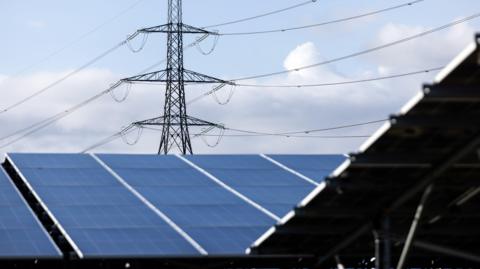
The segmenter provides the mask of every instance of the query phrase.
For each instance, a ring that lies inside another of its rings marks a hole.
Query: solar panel
[[[11,258],[60,258],[62,255],[49,236],[43,228],[19,193],[2,168],[0,168],[0,255],[0,259]]]
[[[137,155],[99,155],[99,158],[130,185],[164,213],[197,242],[210,254],[244,254],[249,245],[272,225],[276,221],[216,183],[175,156]]]
[[[195,155],[186,157],[186,158],[236,190],[280,217],[284,216],[290,210],[310,192],[314,189],[314,185],[258,155]]]
[[[365,263],[374,252],[378,268],[391,268],[390,262],[407,259],[404,267],[400,261],[397,268],[427,268],[434,262],[437,268],[478,268],[480,238],[479,234],[480,176],[480,35],[476,34],[473,42],[438,74],[433,84],[424,86],[398,113],[393,115],[345,162],[327,180],[328,184],[305,199],[282,223],[264,235],[252,246],[251,253],[271,255],[314,253],[319,258],[314,267],[323,268],[335,267],[341,262],[345,268],[366,267],[373,267]]]
[[[121,256],[134,257],[172,255],[199,255],[197,250],[161,218],[125,187],[89,155],[71,154],[9,154],[8,156],[17,168],[19,172],[32,191],[42,203],[80,257],[112,257]]]
[[[269,155],[267,156],[290,168],[314,180],[319,183],[323,181],[326,177],[347,158],[343,155]]]

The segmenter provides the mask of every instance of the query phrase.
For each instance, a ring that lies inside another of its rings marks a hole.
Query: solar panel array
[[[8,154],[7,158],[21,179],[52,220],[80,258],[117,257],[193,257],[205,255],[244,255],[247,248],[270,227],[276,224],[285,214],[314,189],[324,177],[344,160],[343,156],[318,156],[212,155],[184,156],[131,155],[39,154]],[[43,237],[42,246],[34,240],[26,240],[41,252],[17,250],[23,254],[59,256],[59,252],[24,203],[22,209],[7,207],[16,214],[26,210],[31,226],[36,225],[36,239]],[[8,185],[12,194],[13,186],[5,176],[3,186]],[[3,207],[0,203],[0,214],[3,214]],[[0,242],[0,254],[4,246]],[[10,249],[8,243],[4,243],[6,249]],[[0,229],[4,226],[1,218]]]

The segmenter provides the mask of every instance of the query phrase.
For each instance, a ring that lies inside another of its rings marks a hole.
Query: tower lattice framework
[[[183,34],[192,34],[215,35],[216,33],[184,24],[182,20],[182,0],[168,0],[168,23],[163,25],[138,30],[138,32],[147,34],[156,33],[167,33],[167,62],[166,69],[136,76],[124,79],[125,82],[163,82],[166,84],[165,95],[164,114],[162,116],[134,123],[134,125],[142,127],[147,126],[162,126],[162,133],[158,150],[158,154],[168,154],[173,147],[177,147],[182,154],[193,154],[189,126],[195,126],[206,127],[207,129],[218,128],[223,128],[223,126],[213,123],[195,118],[188,115],[185,98],[185,83],[213,83],[230,84],[229,82],[192,71],[184,69],[183,54]]]

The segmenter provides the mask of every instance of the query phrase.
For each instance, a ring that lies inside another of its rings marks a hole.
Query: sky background
[[[4,108],[67,74],[123,40],[137,29],[166,23],[167,0],[41,1],[14,1],[0,0],[2,41],[0,45],[0,108]],[[480,0],[426,0],[411,6],[360,19],[310,29],[265,35],[221,37],[212,55],[204,56],[195,49],[185,51],[185,68],[224,79],[235,78],[290,69],[342,56],[397,40],[453,21],[480,12]],[[431,82],[436,73],[428,73],[404,78],[340,86],[298,89],[237,87],[228,105],[219,105],[210,96],[188,106],[188,113],[193,116],[235,128],[269,132],[280,132],[322,128],[382,119],[394,113],[420,89],[422,84]],[[256,84],[301,84],[339,82],[416,71],[445,65],[471,41],[476,30],[480,31],[480,18],[397,46],[332,64],[298,72],[245,82]],[[78,152],[136,121],[159,116],[163,113],[164,85],[133,85],[127,99],[119,104],[107,95],[45,129],[0,150],[4,152]],[[48,91],[13,110],[0,115],[0,137],[62,111],[107,88],[121,78],[132,76],[166,57],[165,35],[149,35],[145,48],[140,53],[133,53],[125,46]],[[211,148],[204,142],[215,143],[216,137],[192,139],[194,151],[200,153],[353,153],[366,138],[342,138],[224,137],[217,147]],[[217,28],[222,32],[254,31],[299,26],[348,17],[409,2],[394,0],[318,0],[314,3],[290,11],[243,23]],[[304,2],[300,0],[184,0],[184,23],[199,27],[252,16]],[[145,130],[136,145],[130,146],[119,139],[94,151],[99,152],[153,153],[157,151],[160,132]],[[380,126],[375,125],[318,133],[327,136],[368,136]],[[209,90],[211,86],[187,87],[187,101]],[[218,92],[218,98],[224,101],[230,92],[226,89]],[[206,50],[214,43],[210,37],[202,45]],[[185,36],[186,45],[199,36]],[[127,88],[121,87],[115,93],[121,96]],[[134,47],[142,42],[140,37],[132,42]],[[132,141],[136,138],[133,132],[125,138]],[[0,146],[9,141],[0,140]]]

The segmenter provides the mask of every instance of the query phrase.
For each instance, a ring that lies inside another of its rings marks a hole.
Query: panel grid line
[[[157,208],[133,187],[129,184],[120,176],[97,156],[91,153],[89,155],[96,161],[108,172],[127,189],[146,205],[150,209],[163,220],[179,234],[195,248],[200,254],[204,255],[208,255],[208,252],[197,242],[164,213]]]
[[[61,232],[62,234],[70,244],[81,260],[84,256],[84,254],[63,227],[54,215],[49,209],[31,185],[26,179],[19,169],[7,153],[6,158],[12,166],[13,168],[32,193],[36,199],[47,213],[51,219],[52,219],[56,226]]]
[[[279,167],[300,178],[304,180],[313,185],[318,186],[319,184],[312,179],[296,171],[277,161],[269,157],[264,154],[260,154],[261,157],[265,159]]]
[[[193,168],[209,178],[210,179],[228,191],[232,193],[243,200],[249,204],[262,212],[273,219],[278,222],[282,219],[281,218],[260,205],[253,201],[249,198],[244,195],[228,185],[199,166],[182,156],[177,154],[176,156],[183,161]]]

